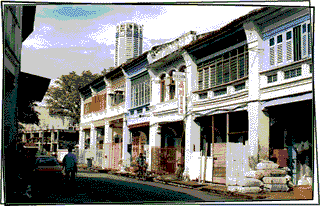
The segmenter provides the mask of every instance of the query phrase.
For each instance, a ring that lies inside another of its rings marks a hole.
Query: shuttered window
[[[204,63],[203,66],[199,65],[198,76],[198,89],[201,90],[210,88],[236,80],[248,76],[248,55],[247,46],[245,45],[216,57],[209,63]]]
[[[283,59],[282,48],[282,35],[278,35],[280,36],[277,36],[277,63],[282,63]]]
[[[286,33],[286,55],[287,61],[293,60],[292,59],[292,31],[290,31]]]
[[[311,56],[311,46],[312,48],[311,41],[311,26],[312,25],[308,24],[308,55]]]
[[[165,79],[163,78],[165,78],[164,74],[161,78],[160,85],[161,94],[160,98],[160,102],[164,102],[165,100],[166,92]]]
[[[296,69],[289,70],[284,72],[284,78],[287,79],[299,76],[301,76],[301,68],[294,68]]]
[[[298,27],[293,28],[293,36],[294,52],[294,61],[298,61],[301,60],[301,26],[296,26]]]
[[[146,74],[134,80],[132,80],[131,87],[131,107],[136,107],[144,105],[149,103],[150,101],[151,90],[150,85],[150,79],[149,74]]]

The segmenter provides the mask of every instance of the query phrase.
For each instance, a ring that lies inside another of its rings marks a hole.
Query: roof
[[[218,29],[204,34],[198,35],[198,39],[194,41],[182,48],[183,49],[191,49],[195,47],[199,44],[209,40],[210,39],[216,38],[221,35],[222,35],[226,32],[237,29],[240,26],[246,21],[247,21],[252,17],[256,15],[264,12],[270,9],[270,7],[262,7],[264,8],[257,9],[249,12],[249,13],[234,20],[225,26]]]

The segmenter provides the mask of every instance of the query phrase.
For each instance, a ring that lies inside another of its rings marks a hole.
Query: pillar
[[[97,131],[96,126],[95,128],[94,124],[91,124],[90,137],[90,154],[88,158],[93,158],[93,163],[96,159],[96,152],[97,148],[96,148]]]
[[[130,165],[130,153],[128,151],[128,144],[130,144],[130,135],[129,130],[127,125],[127,121],[128,120],[124,119],[123,124],[123,150],[122,154],[123,166],[125,167],[129,167]]]
[[[110,162],[110,158],[109,151],[112,147],[112,128],[110,126],[109,121],[106,121],[105,124],[105,129],[104,146],[104,160],[102,164],[102,166],[105,170],[105,168],[109,168],[111,167]]]
[[[269,118],[268,114],[262,111],[262,107],[260,102],[251,102],[248,106],[249,129],[248,136],[249,136],[249,140],[248,140],[250,147],[249,155],[255,157],[256,160],[262,159],[267,160],[269,159]]]
[[[200,157],[200,125],[197,124],[194,120],[193,114],[186,117],[185,130],[185,163],[184,176],[187,176],[191,179],[196,179],[199,175],[200,170],[199,159],[196,157]]]
[[[84,164],[85,164],[85,132],[83,128],[83,127],[80,126],[79,133],[79,161],[78,159],[79,163]]]
[[[54,131],[55,130],[51,129],[51,135],[50,148],[50,152],[53,152],[53,148],[54,136]]]
[[[148,170],[158,170],[160,165],[159,152],[161,145],[161,136],[160,131],[161,133],[161,128],[158,123],[155,123],[150,125],[149,140],[149,163]]]

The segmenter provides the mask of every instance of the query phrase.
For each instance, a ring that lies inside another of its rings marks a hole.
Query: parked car
[[[58,180],[62,180],[63,178],[63,168],[61,164],[60,165],[56,157],[50,156],[41,155],[36,157],[35,167],[34,171],[37,178],[52,179]]]

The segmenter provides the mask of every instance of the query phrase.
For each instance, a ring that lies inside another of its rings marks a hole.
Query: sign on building
[[[185,73],[181,72],[175,72],[173,75],[173,79],[177,82],[178,102],[178,114],[181,115],[185,114],[186,104],[185,98],[186,94],[185,87],[185,82],[186,78],[185,77]]]

